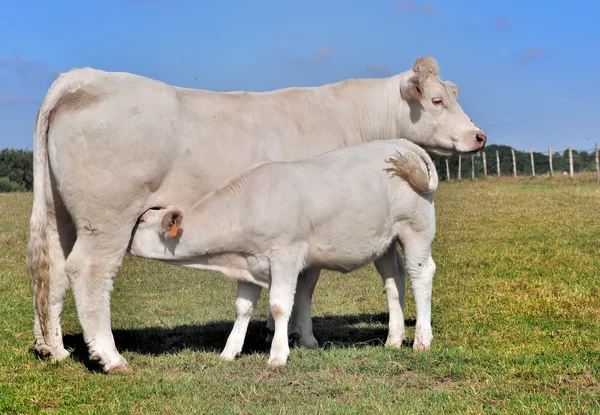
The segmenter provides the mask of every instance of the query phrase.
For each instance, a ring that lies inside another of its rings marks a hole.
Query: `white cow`
[[[458,88],[453,83],[440,80],[438,66],[431,57],[417,59],[412,69],[389,78],[350,80],[311,88],[290,88],[260,93],[238,92],[225,93],[176,87],[148,78],[127,73],[111,73],[88,68],[72,70],[62,75],[53,83],[40,107],[34,128],[34,194],[27,259],[33,281],[35,350],[56,360],[69,356],[63,345],[60,318],[64,295],[69,286],[73,289],[79,319],[90,354],[109,373],[127,369],[127,363],[116,349],[110,325],[110,293],[138,217],[151,207],[173,205],[187,210],[202,196],[258,163],[301,159],[335,149],[377,139],[407,138],[433,153],[447,155],[475,152],[483,148],[486,138],[457,104]],[[292,330],[301,334],[301,344],[315,344],[310,319],[310,302],[319,269],[302,277],[297,292],[298,310],[292,320]]]
[[[132,237],[130,252],[135,255],[193,268],[217,270],[239,281],[236,304],[237,319],[221,356],[229,361],[241,352],[250,317],[262,287],[270,290],[270,310],[276,325],[268,363],[272,366],[285,365],[289,354],[288,337],[288,321],[292,311],[297,278],[301,270],[313,267],[350,272],[374,260],[385,266],[393,267],[396,262],[394,241],[398,239],[405,253],[406,267],[413,289],[417,310],[417,319],[414,349],[427,349],[433,339],[430,321],[432,281],[436,266],[431,256],[431,246],[435,233],[435,214],[433,194],[438,184],[438,177],[432,160],[423,149],[406,140],[377,141],[336,150],[301,161],[265,163],[253,168],[206,195],[187,211],[181,211],[175,207],[149,211],[143,215]]]

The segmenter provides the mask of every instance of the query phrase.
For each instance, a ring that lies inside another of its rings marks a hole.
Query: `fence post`
[[[573,163],[572,152],[572,148],[570,145],[568,149],[569,159],[569,172],[570,177],[573,177]]]
[[[598,159],[598,144],[597,142],[594,146],[596,150],[596,178],[599,182],[600,180],[600,162]]]
[[[533,176],[535,177],[535,171],[534,160],[532,146],[530,146],[530,155],[531,159],[532,175]]]
[[[513,171],[513,177],[517,177],[516,160],[515,153],[513,148],[511,148],[512,157]]]
[[[550,173],[550,177],[553,177],[553,172],[552,155],[552,151],[550,145],[548,148],[549,161]]]
[[[482,151],[483,168],[484,172],[484,177],[488,176],[487,175],[487,170],[486,155],[485,151]]]
[[[473,153],[471,156],[471,177],[473,181],[475,177],[475,170],[474,166],[475,156]]]
[[[462,158],[459,154],[458,159],[458,180],[461,180],[461,162]]]
[[[500,163],[499,152],[500,151],[496,150],[496,154],[497,168],[497,174],[499,178],[501,174]]]
[[[450,179],[449,162],[447,158],[446,157],[445,161],[447,177],[447,181],[451,180]]]

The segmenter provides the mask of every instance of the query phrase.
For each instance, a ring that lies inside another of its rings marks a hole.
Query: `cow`
[[[292,309],[298,274],[304,269],[314,267],[348,273],[374,260],[383,268],[396,266],[394,240],[399,241],[405,254],[406,268],[413,290],[417,311],[416,330],[414,348],[427,349],[433,338],[430,324],[432,284],[436,266],[430,251],[435,232],[435,212],[433,194],[439,182],[434,163],[423,149],[407,140],[395,139],[386,141],[379,140],[335,150],[303,160],[260,164],[207,194],[186,211],[170,206],[149,211],[142,216],[133,234],[129,250],[134,255],[198,269],[217,270],[238,282],[236,305],[237,317],[221,357],[230,361],[241,352],[250,317],[262,287],[269,289],[269,305],[275,328],[268,365],[273,366],[285,365],[290,352],[288,341],[288,324]]]
[[[74,69],[62,74],[53,82],[39,108],[34,127],[34,194],[26,259],[33,284],[35,350],[40,355],[59,361],[69,355],[63,344],[60,318],[65,292],[69,287],[73,290],[78,316],[91,359],[99,362],[103,372],[112,373],[128,369],[127,362],[116,349],[110,323],[110,297],[114,277],[121,264],[138,218],[151,207],[175,205],[186,211],[199,197],[261,162],[297,160],[339,148],[379,139],[407,138],[431,153],[446,156],[472,153],[482,149],[487,141],[484,132],[476,127],[457,102],[458,88],[453,82],[441,80],[437,62],[431,57],[417,58],[411,69],[391,77],[376,79],[351,79],[316,87],[288,88],[264,92],[219,92],[179,87],[135,74],[103,71],[90,68]],[[301,277],[296,296],[297,309],[292,313],[292,332],[301,333],[301,344],[315,343],[310,318],[310,303],[319,270],[315,268]],[[403,266],[398,254],[398,269]]]

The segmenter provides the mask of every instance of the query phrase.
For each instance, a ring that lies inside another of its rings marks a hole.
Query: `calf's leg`
[[[252,312],[256,305],[261,289],[258,285],[242,281],[239,281],[237,286],[236,303],[236,312],[237,316],[235,322],[224,349],[220,356],[223,360],[232,360],[241,353],[247,330]]]
[[[275,331],[271,345],[270,356],[267,364],[272,367],[281,366],[285,364],[289,356],[290,350],[288,340],[288,325],[294,301],[294,297],[300,266],[298,259],[283,258],[272,260],[271,265],[271,282],[269,295],[270,307],[270,311],[273,317]]]
[[[373,262],[383,281],[387,299],[389,312],[388,336],[385,345],[389,347],[400,347],[404,339],[405,335],[404,316],[403,311],[404,297],[405,277],[404,268],[399,268],[399,254],[394,241],[384,254]]]
[[[403,248],[405,253],[406,267],[411,284],[417,312],[415,338],[413,346],[413,350],[425,350],[429,349],[433,338],[431,324],[431,302],[433,278],[436,270],[436,265],[431,256],[431,248],[430,243],[426,243],[419,235],[415,235],[407,239],[403,244]]]
[[[313,333],[312,320],[312,314],[311,310],[313,293],[320,274],[320,268],[309,268],[299,273],[293,308],[290,320],[290,329],[289,327],[290,338],[297,347],[314,348],[318,347],[318,342]],[[274,322],[272,314],[270,313],[267,320],[267,329],[272,333],[274,330]],[[272,336],[270,333],[266,341],[272,341]]]
[[[403,261],[397,249],[397,243],[395,240],[386,253],[380,259],[375,261],[375,265],[384,283],[387,298],[390,317],[388,337],[385,345],[400,347],[404,338],[404,326],[403,313],[405,298],[405,278],[406,274]],[[313,333],[312,322],[312,313],[311,309],[313,294],[320,275],[320,268],[310,268],[303,271],[298,278],[297,288],[291,317],[290,336],[298,347],[314,348],[318,347],[318,342]],[[269,314],[267,322],[267,329],[272,333],[274,329],[273,316]],[[272,334],[268,335],[267,341],[272,341]],[[399,312],[397,305],[399,303]]]

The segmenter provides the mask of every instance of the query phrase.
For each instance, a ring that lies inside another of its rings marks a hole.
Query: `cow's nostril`
[[[484,133],[482,132],[478,132],[476,135],[476,139],[478,143],[485,143],[486,139],[486,137]]]

